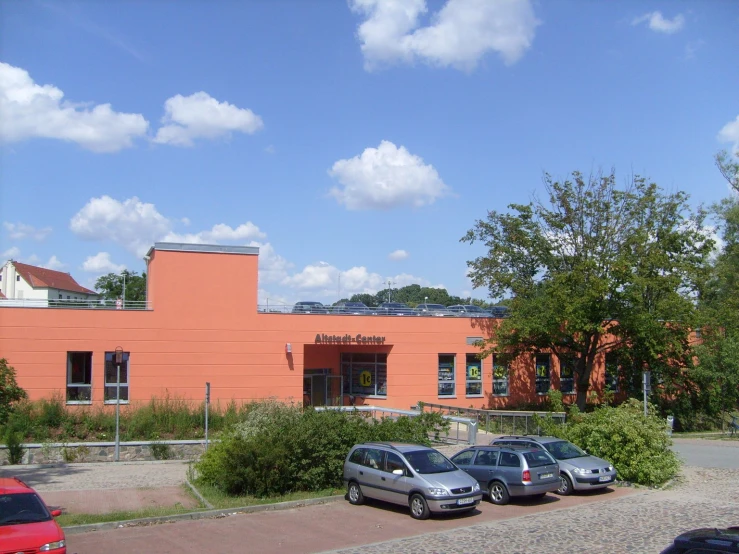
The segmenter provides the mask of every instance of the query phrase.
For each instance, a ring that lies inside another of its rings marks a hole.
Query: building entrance
[[[319,369],[304,369],[304,406],[329,406],[342,405],[342,394],[343,382],[341,375],[331,375],[331,370],[328,367]]]

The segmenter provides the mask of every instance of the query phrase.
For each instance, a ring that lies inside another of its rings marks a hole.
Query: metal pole
[[[208,445],[208,431],[209,427],[208,422],[209,411],[210,393],[210,383],[206,381],[206,390],[205,413],[205,450],[207,453]]]
[[[120,400],[120,363],[116,364],[117,370],[116,397],[116,424],[115,445],[114,461],[119,461],[120,449],[119,426]]]
[[[647,417],[648,415],[648,410],[647,399],[648,393],[650,386],[650,373],[647,371],[643,371],[643,398],[644,416]]]
[[[125,271],[121,274],[123,275],[122,300],[123,307],[125,310],[126,292],[126,275]]]

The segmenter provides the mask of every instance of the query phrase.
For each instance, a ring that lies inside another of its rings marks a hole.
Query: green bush
[[[680,467],[679,459],[670,448],[671,440],[666,431],[666,421],[653,415],[644,416],[642,403],[633,398],[617,407],[604,406],[585,414],[571,411],[568,423],[564,425],[557,425],[549,418],[542,418],[538,421],[543,434],[557,436],[571,441],[593,455],[603,458],[612,462],[617,471],[619,479],[648,486],[661,485],[676,475]]]
[[[153,457],[157,460],[169,460],[172,456],[172,452],[169,444],[159,442],[155,442],[150,445],[150,450]]]
[[[6,431],[4,439],[8,454],[8,462],[13,465],[21,463],[23,458],[24,450],[22,446],[22,434],[10,428]]]
[[[440,414],[424,413],[416,417],[385,418],[376,421],[358,412],[318,411],[272,402],[253,405],[242,423],[236,425],[206,452],[195,466],[199,479],[231,495],[269,496],[298,491],[313,491],[342,486],[342,469],[344,460],[349,450],[354,444],[371,440],[386,441],[390,440],[429,444],[429,435],[439,433],[446,427]]]

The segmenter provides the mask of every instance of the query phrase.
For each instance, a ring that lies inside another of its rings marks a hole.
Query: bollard
[[[666,419],[667,419],[667,432],[668,436],[672,436],[672,434],[674,427],[674,418],[672,415],[668,415]]]

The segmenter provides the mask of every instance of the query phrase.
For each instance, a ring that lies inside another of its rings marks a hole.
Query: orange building
[[[206,381],[211,384],[211,401],[240,402],[268,398],[317,405],[373,404],[406,409],[420,401],[474,408],[503,408],[541,400],[550,386],[567,394],[574,390],[571,373],[561,372],[556,357],[545,353],[518,361],[510,370],[493,364],[493,358],[478,360],[475,342],[489,335],[489,327],[497,322],[487,318],[283,313],[257,306],[258,248],[168,243],[156,243],[147,256],[147,303],[137,309],[93,302],[81,306],[27,307],[23,303],[0,300],[0,354],[16,369],[18,382],[34,400],[61,392],[70,404],[94,404],[115,402],[116,374],[115,349],[121,347],[121,399],[134,403],[166,394],[202,402]],[[602,367],[593,377],[593,388],[600,391],[604,378]],[[202,274],[211,285],[202,287]]]

